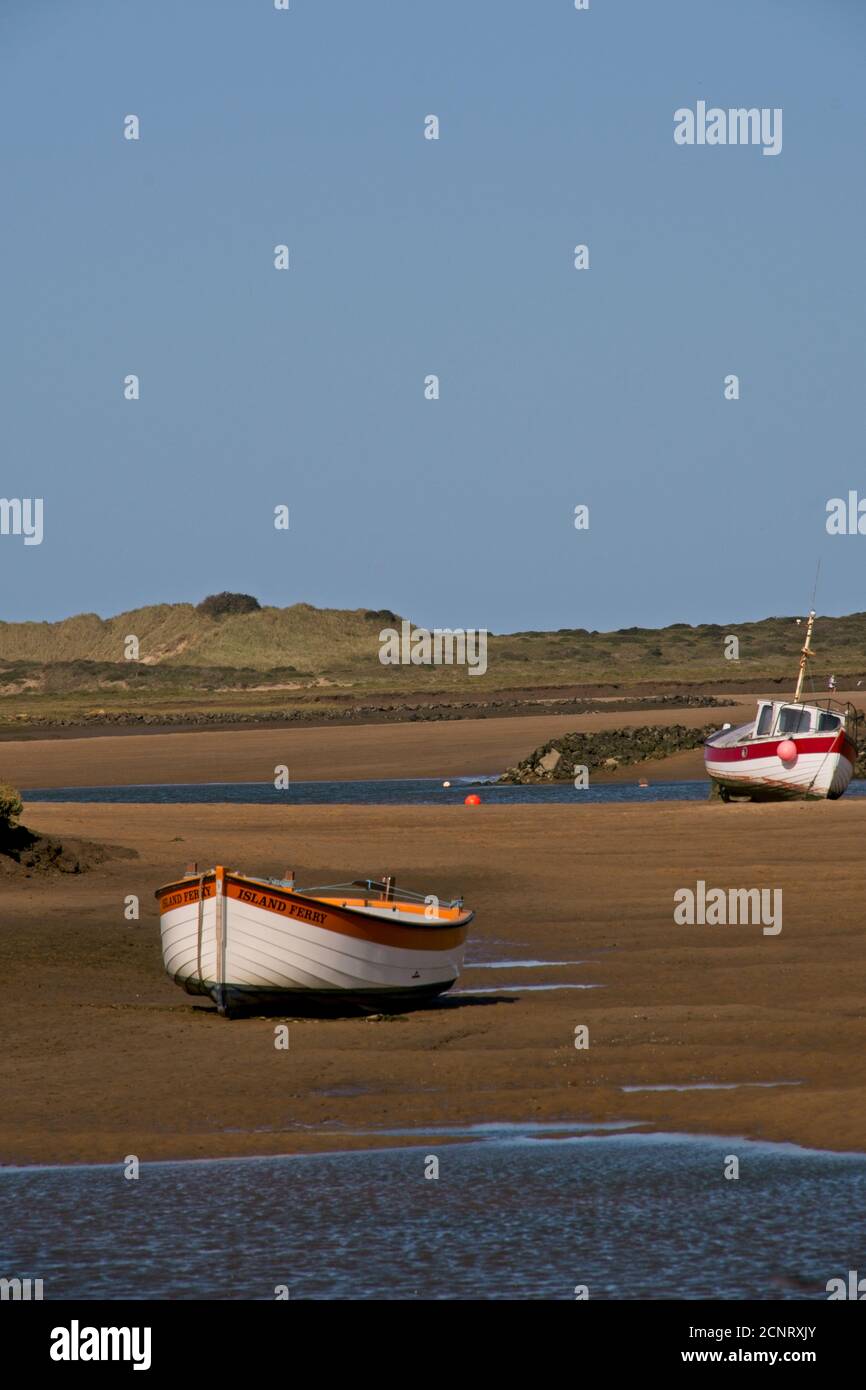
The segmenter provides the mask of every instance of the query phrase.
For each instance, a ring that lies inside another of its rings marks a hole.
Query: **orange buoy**
[[[468,806],[481,805],[480,797],[474,793],[466,796],[464,804]]]

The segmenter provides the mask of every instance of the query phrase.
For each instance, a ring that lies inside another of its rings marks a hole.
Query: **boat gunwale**
[[[236,871],[225,870],[224,882],[250,883],[271,895],[290,900],[299,899],[305,904],[322,905],[337,912],[345,912],[363,923],[372,919],[382,922],[393,921],[392,913],[400,911],[420,912],[425,904],[392,903],[390,911],[366,911],[344,899],[315,897],[293,888],[289,888]],[[395,925],[411,930],[459,929],[468,926],[474,919],[475,913],[471,909],[448,907],[437,911],[451,913],[452,916],[438,916],[434,919],[425,917],[418,922],[398,920]],[[167,893],[204,884],[216,879],[216,870],[212,869],[199,873],[187,875],[155,890],[154,896],[159,902]],[[372,906],[379,907],[374,899]]]

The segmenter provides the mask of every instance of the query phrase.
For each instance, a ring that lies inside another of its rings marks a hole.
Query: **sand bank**
[[[522,759],[546,741],[574,731],[589,732],[646,724],[700,726],[715,720],[736,722],[753,716],[754,700],[725,710],[692,709],[615,714],[526,716],[500,719],[324,727],[217,731],[0,742],[0,780],[31,788],[71,786],[257,781],[272,780],[276,764],[287,765],[293,781],[431,777],[498,773]],[[703,775],[701,751],[680,756],[674,775],[687,778]],[[660,779],[667,762],[646,765]],[[617,773],[620,778],[640,775],[641,767]]]
[[[658,1128],[748,1136],[842,1149],[866,1149],[866,937],[862,925],[864,803],[844,802],[771,806],[660,803],[635,806],[441,808],[32,805],[24,817],[37,830],[130,846],[140,858],[108,861],[83,876],[36,877],[3,882],[0,926],[4,987],[0,1160],[35,1162],[283,1153],[367,1143],[343,1130],[500,1120],[640,1119]],[[205,1004],[184,995],[162,973],[153,890],[192,858],[270,874],[294,864],[302,884],[390,870],[407,886],[464,895],[477,911],[469,960],[527,959],[581,963],[524,970],[467,968],[460,996],[446,1006],[385,1023],[357,1019],[292,1021],[289,1051],[274,1050],[274,1019],[220,1020]],[[721,887],[781,887],[784,894],[784,930],[770,938],[757,926],[675,926],[673,892],[700,880]],[[803,1083],[778,1089],[625,1093],[624,1086],[777,1081]],[[523,992],[514,986],[557,982],[595,984],[597,989]],[[140,896],[141,922],[124,921],[126,895]],[[573,1030],[587,1024],[591,1046],[576,1051]],[[502,985],[502,995],[470,992]]]

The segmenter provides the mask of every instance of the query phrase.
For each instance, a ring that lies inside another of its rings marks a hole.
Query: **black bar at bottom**
[[[836,1301],[736,1302],[559,1302],[494,1300],[428,1303],[396,1301],[152,1302],[3,1302],[0,1307],[3,1365],[63,1377],[94,1374],[107,1367],[112,1374],[217,1376],[221,1383],[232,1374],[288,1373],[310,1355],[331,1373],[343,1364],[350,1371],[429,1366],[446,1348],[463,1365],[481,1358],[487,1378],[500,1365],[512,1376],[524,1353],[535,1363],[543,1348],[544,1367],[560,1356],[572,1367],[617,1372],[638,1369],[645,1373],[716,1366],[802,1367],[820,1371],[824,1380],[856,1361],[864,1338],[863,1314]]]

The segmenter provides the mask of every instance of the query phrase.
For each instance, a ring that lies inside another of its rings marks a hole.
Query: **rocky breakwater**
[[[547,742],[514,767],[508,769],[499,780],[506,784],[524,784],[573,780],[578,769],[584,767],[590,772],[614,772],[620,767],[668,757],[672,754],[700,747],[707,736],[718,728],[717,724],[696,728],[674,725],[668,727],[644,726],[586,734],[574,733]]]

